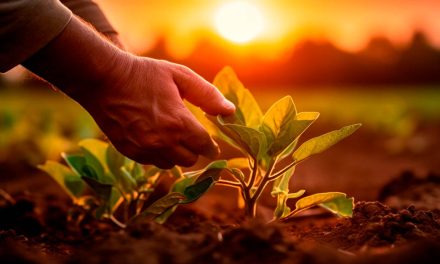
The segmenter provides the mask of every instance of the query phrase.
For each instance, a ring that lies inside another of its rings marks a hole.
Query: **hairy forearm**
[[[115,63],[116,59],[120,64],[125,60],[121,60],[126,54],[104,39],[91,28],[78,19],[74,17],[65,28],[63,32],[42,49],[25,61],[23,65],[31,71],[46,80],[74,98],[82,94],[81,87],[93,87],[93,84],[99,84]]]

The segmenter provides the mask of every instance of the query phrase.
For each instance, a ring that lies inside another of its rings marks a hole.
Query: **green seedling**
[[[105,142],[94,139],[87,139],[79,142],[80,152],[75,154],[62,153],[62,157],[68,166],[62,164],[54,161],[47,161],[44,165],[40,165],[39,168],[48,173],[60,185],[76,204],[84,206],[90,203],[90,198],[99,205],[95,210],[95,216],[99,219],[104,218],[108,218],[118,225],[122,227],[131,219],[141,214],[144,210],[144,203],[157,185],[162,175],[169,173],[176,175],[180,178],[181,173],[177,167],[169,171],[161,170],[153,166],[143,166],[122,155],[111,145]],[[122,206],[124,221],[118,220],[115,216],[115,212]],[[87,188],[91,189],[91,195],[87,195]]]
[[[340,216],[351,216],[353,207],[353,198],[347,198],[346,194],[337,192],[320,193],[302,197],[306,190],[289,191],[289,184],[296,166],[311,156],[322,152],[350,135],[359,128],[360,124],[351,125],[308,140],[298,145],[300,136],[320,115],[316,112],[298,112],[291,97],[287,96],[274,103],[264,115],[259,106],[249,90],[244,87],[231,68],[226,67],[216,76],[214,84],[224,95],[228,99],[235,104],[237,110],[233,116],[208,116],[204,118],[202,113],[196,109],[192,109],[194,113],[213,136],[228,143],[242,152],[244,156],[225,161],[217,161],[212,163],[198,174],[190,173],[184,174],[184,178],[176,182],[169,195],[174,196],[178,193],[188,198],[188,189],[184,186],[198,184],[200,188],[193,188],[193,197],[198,197],[210,187],[215,184],[219,184],[237,188],[240,193],[239,204],[245,208],[246,216],[255,217],[257,202],[264,190],[272,184],[272,196],[277,199],[277,205],[274,211],[274,219],[285,219],[314,206],[320,206]],[[287,203],[288,199],[297,199],[295,208],[291,210]],[[182,203],[186,200],[182,198],[178,203]]]
[[[74,203],[94,212],[97,219],[108,218],[120,227],[124,227],[133,220],[142,217],[153,219],[157,222],[162,223],[173,213],[177,205],[190,203],[196,200],[208,190],[219,178],[220,171],[226,167],[226,161],[215,161],[202,170],[183,173],[180,168],[176,166],[170,170],[163,170],[151,165],[142,165],[122,155],[111,144],[95,139],[86,139],[79,142],[80,152],[73,154],[61,153],[67,166],[55,161],[48,161],[43,165],[37,166],[42,170],[48,173],[72,199]],[[144,203],[157,186],[162,176],[167,174],[172,175],[176,179],[171,193],[159,199],[149,206],[145,208]],[[123,221],[117,219],[115,214],[120,208],[123,212]],[[93,208],[90,204],[96,203],[99,207]]]

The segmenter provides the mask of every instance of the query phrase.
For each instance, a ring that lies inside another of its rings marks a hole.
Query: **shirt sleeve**
[[[62,32],[71,19],[72,15],[71,11],[57,0],[1,0],[0,5],[0,71],[5,72],[24,61],[46,45]]]
[[[73,12],[73,13],[92,25],[98,32],[105,34],[117,34],[117,32],[112,26],[109,22],[104,14],[97,4],[91,0],[61,0],[61,2]]]

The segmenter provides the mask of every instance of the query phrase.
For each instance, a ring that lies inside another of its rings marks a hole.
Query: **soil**
[[[292,190],[303,187],[309,191],[344,191],[358,198],[352,218],[337,218],[318,210],[281,223],[266,223],[271,214],[265,208],[273,205],[263,197],[258,220],[244,220],[232,199],[223,199],[227,194],[236,195],[235,191],[226,194],[222,187],[214,188],[209,195],[190,205],[179,207],[166,224],[160,225],[142,218],[123,230],[106,221],[98,221],[80,208],[74,206],[49,178],[32,168],[21,168],[0,166],[0,186],[13,196],[0,193],[0,263],[312,263],[439,263],[440,255],[440,183],[438,154],[427,150],[419,152],[388,153],[382,148],[386,139],[365,133],[359,144],[359,138],[333,150],[299,173]],[[440,129],[436,128],[417,132],[425,135],[434,147],[440,146],[437,136]],[[370,168],[361,164],[375,164],[379,166]],[[404,168],[404,163],[410,171],[402,172]],[[377,153],[369,156],[363,153]],[[380,163],[381,158],[387,161]]]

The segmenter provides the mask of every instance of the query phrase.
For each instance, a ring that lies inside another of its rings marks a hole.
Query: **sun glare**
[[[236,43],[246,43],[251,41],[257,37],[263,30],[264,23],[263,22],[263,16],[257,6],[245,1],[235,1],[226,3],[219,8],[215,17],[215,26],[220,35],[229,40]]]

